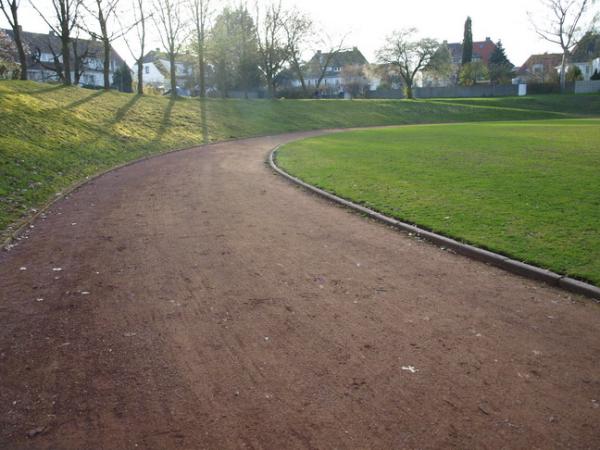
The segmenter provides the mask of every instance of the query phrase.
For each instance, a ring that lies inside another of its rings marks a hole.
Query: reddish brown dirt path
[[[600,448],[600,307],[594,303],[447,252],[367,220],[298,189],[271,172],[263,162],[271,147],[308,133],[222,144],[173,154],[124,168],[95,180],[53,207],[46,220],[38,220],[28,239],[0,257],[0,449],[39,449],[410,448]]]

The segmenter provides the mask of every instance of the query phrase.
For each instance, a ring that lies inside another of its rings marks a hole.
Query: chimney
[[[486,42],[491,42],[491,38],[490,37],[486,37]]]

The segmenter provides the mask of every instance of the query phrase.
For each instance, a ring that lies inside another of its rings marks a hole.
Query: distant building
[[[486,37],[485,41],[473,42],[472,59],[474,61],[482,61],[487,65],[489,65],[491,56],[496,48],[496,44],[492,41],[490,37]],[[453,64],[458,66],[462,65],[463,43],[448,43],[447,45],[451,55]]]
[[[558,79],[558,69],[562,63],[562,54],[553,53],[555,54],[544,53],[546,54],[537,54],[531,55],[519,69],[517,73],[517,77],[512,81],[515,83],[543,83],[556,82]]]
[[[422,85],[426,87],[445,87],[457,84],[460,70],[462,65],[463,43],[450,43],[444,41],[451,55],[452,70],[450,76],[440,76],[433,72],[424,71],[423,76]],[[472,57],[472,62],[481,61],[488,67],[492,55],[498,46],[492,41],[490,37],[486,37],[485,41],[473,42]]]
[[[575,61],[567,63],[566,68],[567,73],[572,67],[576,67],[580,70],[583,80],[583,81],[587,81],[591,79],[591,78],[594,73],[594,71],[597,67],[597,61],[592,60],[590,61]],[[560,73],[562,63],[556,67],[557,73]]]
[[[577,61],[591,61],[596,59],[600,57],[600,33],[594,32],[587,32],[583,37],[578,43],[573,50],[571,54],[572,60]]]
[[[48,33],[37,33],[22,31],[21,37],[27,52],[27,73],[30,80],[43,82],[60,81],[60,67],[63,61],[62,48],[62,43],[59,37],[52,32]],[[104,55],[102,43],[96,40],[73,38],[70,47],[71,77],[72,83],[87,86],[100,87],[104,86],[103,71],[103,59]],[[115,71],[123,66],[127,66],[125,62],[115,50],[111,48],[109,76],[112,82]],[[14,39],[13,30],[3,30],[10,38]]]
[[[334,54],[317,51],[306,65],[305,83],[308,88],[316,89],[319,78],[322,73],[322,69],[327,62],[329,58],[331,58],[328,64],[322,80],[320,84],[319,89],[330,94],[340,94],[344,92],[344,82],[343,73],[344,67],[364,67],[369,64],[367,60],[357,47],[353,47],[353,49],[341,51]],[[296,80],[292,83],[296,87],[300,87],[300,81]]]
[[[581,72],[584,81],[589,81],[596,71],[600,72],[600,33],[594,32],[587,32],[575,47],[571,53],[566,69],[567,71],[573,66],[578,67]],[[557,65],[557,71],[560,72],[561,64]]]
[[[157,49],[149,52],[145,55],[142,61],[144,77],[144,84],[152,86],[158,89],[166,91],[170,89],[170,62],[168,54]],[[192,94],[196,84],[195,61],[193,57],[189,55],[183,54],[176,56],[175,61],[176,76],[179,95],[183,95],[188,96]],[[137,63],[134,66],[134,72],[137,73]]]

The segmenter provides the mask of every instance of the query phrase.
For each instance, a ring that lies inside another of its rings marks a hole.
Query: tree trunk
[[[17,3],[11,3],[11,11],[13,19],[14,25],[13,33],[14,32],[15,43],[17,47],[20,63],[21,68],[20,79],[23,80],[27,80],[27,61],[22,42],[21,35],[21,31],[20,26],[18,22],[17,7]]]
[[[171,89],[171,97],[174,98],[177,96],[177,84],[176,75],[175,56],[174,51],[169,52],[170,68],[170,73],[171,81],[170,79]]]
[[[77,85],[79,84],[81,73],[81,59],[78,52],[78,40],[76,39],[72,42],[73,54],[74,58],[73,61],[73,65],[74,71],[73,69],[74,79],[74,84]]]
[[[413,92],[412,81],[405,81],[406,85],[406,97],[409,99],[414,99]]]
[[[269,91],[269,98],[275,98],[275,87],[273,83],[273,80],[269,79],[268,81]]]
[[[138,79],[137,92],[140,96],[144,94],[143,83],[143,75],[144,67],[142,61],[143,60],[143,56],[138,60],[137,67],[137,77]]]
[[[206,94],[205,79],[204,55],[204,45],[202,42],[199,46],[198,58],[199,68],[199,90],[200,88],[199,97],[204,98]]]
[[[62,44],[63,69],[64,75],[64,85],[68,86],[72,85],[71,69],[70,58],[70,50],[69,46],[70,42],[69,36],[64,34],[61,38]]]
[[[306,84],[299,61],[295,58],[294,57],[293,65],[296,71],[304,94],[308,96],[308,92]]]
[[[104,89],[109,91],[110,87],[110,57],[111,47],[110,43],[107,39],[103,39],[104,56],[103,69]]]
[[[268,92],[268,96],[270,99],[274,98],[275,94],[275,90],[274,83],[271,77],[267,77]]]
[[[561,93],[565,94],[566,86],[566,66],[568,59],[567,52],[566,49],[563,53],[562,60],[560,75],[560,87]]]

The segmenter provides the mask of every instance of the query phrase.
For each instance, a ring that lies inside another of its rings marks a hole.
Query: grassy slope
[[[287,170],[308,182],[396,217],[510,256],[600,284],[600,119],[579,119],[554,121],[419,126],[343,133],[289,144],[281,150],[277,160]]]
[[[38,208],[60,191],[79,180],[121,163],[146,155],[217,140],[308,129],[339,127],[440,122],[451,122],[564,117],[562,102],[553,101],[544,108],[523,108],[520,99],[506,99],[489,106],[487,102],[468,104],[451,101],[440,102],[428,101],[296,101],[292,100],[272,101],[208,100],[202,103],[196,100],[171,100],[159,97],[145,97],[48,85],[31,82],[0,81],[0,236],[7,233],[23,217],[31,213],[31,208]],[[585,112],[599,111],[598,96],[579,96],[577,102]]]

